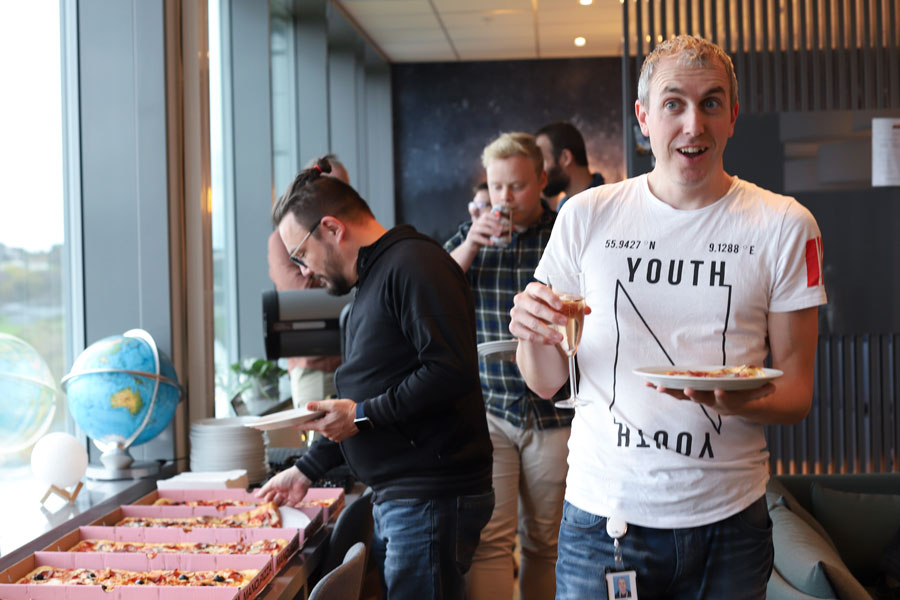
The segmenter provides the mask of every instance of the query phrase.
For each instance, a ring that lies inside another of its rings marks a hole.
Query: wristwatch
[[[369,418],[364,415],[364,404],[361,403],[356,404],[354,424],[360,432],[374,429],[374,425]]]

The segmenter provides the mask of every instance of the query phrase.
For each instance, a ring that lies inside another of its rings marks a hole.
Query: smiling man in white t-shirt
[[[793,199],[769,192],[725,172],[722,156],[738,115],[737,86],[730,58],[716,45],[696,37],[680,36],[659,45],[643,64],[635,110],[643,133],[649,136],[656,162],[652,173],[577,194],[560,216],[534,277],[543,282],[552,272],[584,272],[587,311],[578,356],[580,370],[579,399],[569,445],[569,469],[557,567],[557,598],[607,597],[605,572],[634,571],[634,592],[643,598],[763,598],[772,566],[771,526],[763,497],[768,474],[763,424],[793,424],[804,418],[811,407],[817,331],[817,306],[826,302],[822,275],[821,235],[812,214]],[[565,323],[559,299],[542,283],[532,283],[515,299],[510,330],[520,341],[516,360],[530,388],[547,398],[567,382],[566,362],[557,345],[561,338],[547,323]],[[740,391],[652,388],[632,370],[649,366],[670,366],[763,364],[767,356],[785,375],[756,389]],[[613,535],[617,538],[622,560],[617,560]]]

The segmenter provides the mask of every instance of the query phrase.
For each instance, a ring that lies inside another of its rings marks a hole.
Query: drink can
[[[512,240],[512,209],[507,205],[500,205],[493,207],[492,212],[496,215],[500,217],[500,222],[503,229],[502,233],[498,236],[491,236],[490,239],[495,247],[504,248],[509,246]]]

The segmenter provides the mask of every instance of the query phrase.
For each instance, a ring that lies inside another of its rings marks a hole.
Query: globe
[[[0,333],[0,455],[15,453],[31,446],[46,432],[52,421],[57,405],[62,395],[47,364],[35,349],[24,341],[14,336]]]
[[[158,350],[152,336],[144,330],[135,329],[123,334],[104,338],[92,344],[78,356],[69,374],[63,378],[70,412],[74,420],[105,454],[101,459],[108,468],[121,469],[128,466],[132,459],[124,452],[129,447],[146,443],[160,434],[173,418],[181,395],[176,372],[170,360]],[[112,453],[119,455],[115,460],[107,460]]]

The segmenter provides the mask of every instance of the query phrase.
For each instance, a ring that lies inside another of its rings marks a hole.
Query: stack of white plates
[[[243,425],[255,421],[259,418],[252,416],[202,419],[191,424],[190,433],[191,450],[190,455],[190,471],[223,471],[235,469],[246,469],[249,483],[258,483],[266,479],[268,468],[266,457],[266,446],[263,432]]]

